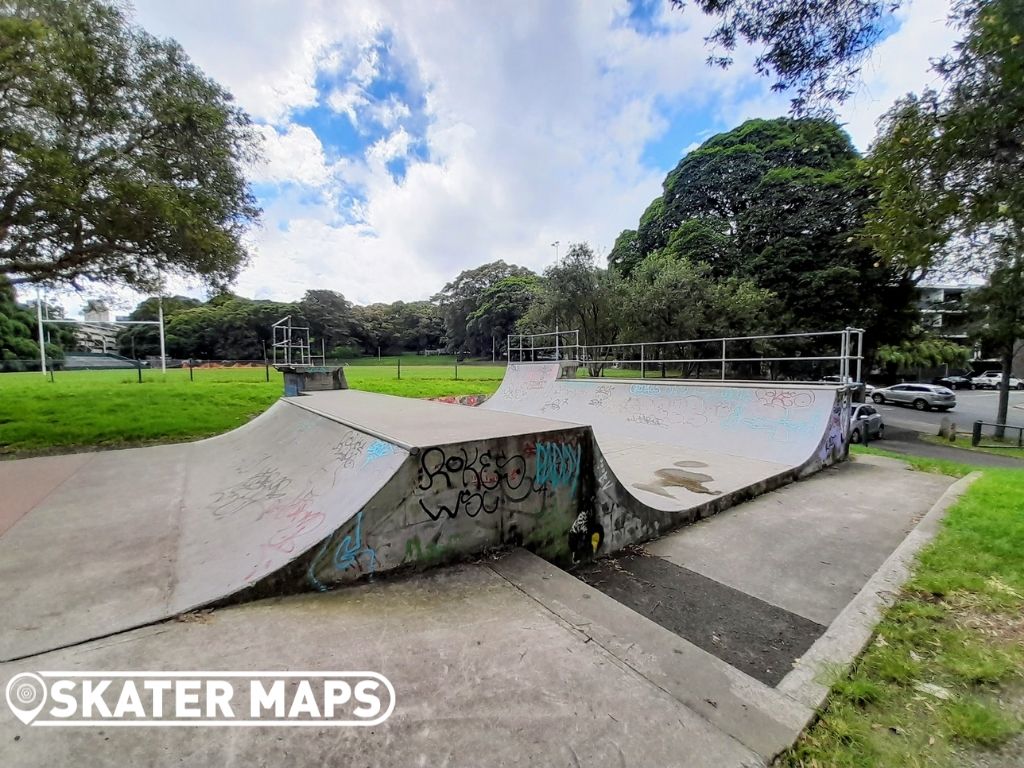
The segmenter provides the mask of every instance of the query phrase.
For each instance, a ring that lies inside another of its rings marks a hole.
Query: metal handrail
[[[554,350],[556,359],[564,359],[582,364],[615,362],[626,363],[639,363],[643,378],[648,364],[710,363],[721,365],[721,379],[726,380],[727,363],[762,362],[809,362],[838,361],[839,374],[843,382],[861,381],[863,354],[863,329],[849,327],[837,331],[805,332],[659,341],[579,345],[579,331],[561,331],[532,334],[508,335],[506,351],[509,360],[513,362],[513,354],[517,353],[519,362],[525,361],[527,353],[530,360],[536,360],[536,353]],[[729,357],[727,347],[730,342],[740,342],[829,337],[839,336],[838,355]],[[711,344],[721,344],[720,356],[714,357],[651,359],[646,354],[648,348],[672,345]],[[616,350],[632,350],[639,349],[640,359],[616,356]],[[536,338],[555,336],[555,346],[536,346]],[[577,344],[559,344],[559,339],[565,336],[575,336]],[[576,355],[563,358],[562,351],[571,356],[573,349]],[[852,377],[853,369],[851,363],[855,363],[856,377]]]

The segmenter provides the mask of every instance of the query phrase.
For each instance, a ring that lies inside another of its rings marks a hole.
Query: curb
[[[933,505],[930,510],[892,553],[853,599],[833,621],[825,632],[796,663],[793,670],[779,683],[776,689],[815,711],[819,708],[829,693],[831,685],[821,681],[834,675],[837,670],[846,670],[866,647],[884,610],[893,603],[901,587],[909,578],[914,560],[919,551],[935,537],[948,510],[983,473],[975,471],[954,482]]]

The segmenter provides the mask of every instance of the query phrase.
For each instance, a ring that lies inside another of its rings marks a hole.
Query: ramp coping
[[[360,431],[377,438],[393,444],[405,450],[412,455],[416,455],[420,452],[420,448],[398,438],[355,421],[342,419],[338,416],[300,402],[301,395],[294,397],[282,397],[281,401],[302,409],[326,419]]]

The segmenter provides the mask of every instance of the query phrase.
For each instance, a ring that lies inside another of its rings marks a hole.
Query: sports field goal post
[[[159,326],[159,333],[161,372],[166,374],[166,365],[165,330],[162,299],[158,301],[158,320],[145,321],[141,320],[114,321],[104,320],[75,320],[60,318],[51,319],[43,317],[41,293],[37,288],[36,304],[37,312],[38,342],[40,354],[41,373],[45,376],[47,372],[44,328],[44,324],[80,326],[121,326],[154,325]]]

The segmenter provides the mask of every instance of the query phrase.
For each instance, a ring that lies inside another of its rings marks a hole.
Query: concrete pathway
[[[383,581],[335,592],[263,601],[160,624],[0,665],[0,681],[22,671],[65,669],[374,670],[387,676],[396,688],[397,708],[386,724],[371,728],[28,728],[0,706],[0,766],[45,766],[86,762],[92,766],[204,764],[434,766],[760,766],[793,741],[811,717],[824,690],[813,683],[814,669],[804,664],[775,687],[739,669],[689,638],[523,550],[504,557],[402,580]],[[949,479],[909,472],[902,463],[870,457],[784,489],[648,545],[656,560],[801,619],[824,632],[807,654],[828,663],[850,660],[867,638],[870,621],[852,635],[844,621],[850,599],[878,604],[876,588],[864,585],[881,564],[883,572],[908,531],[944,492]]]

